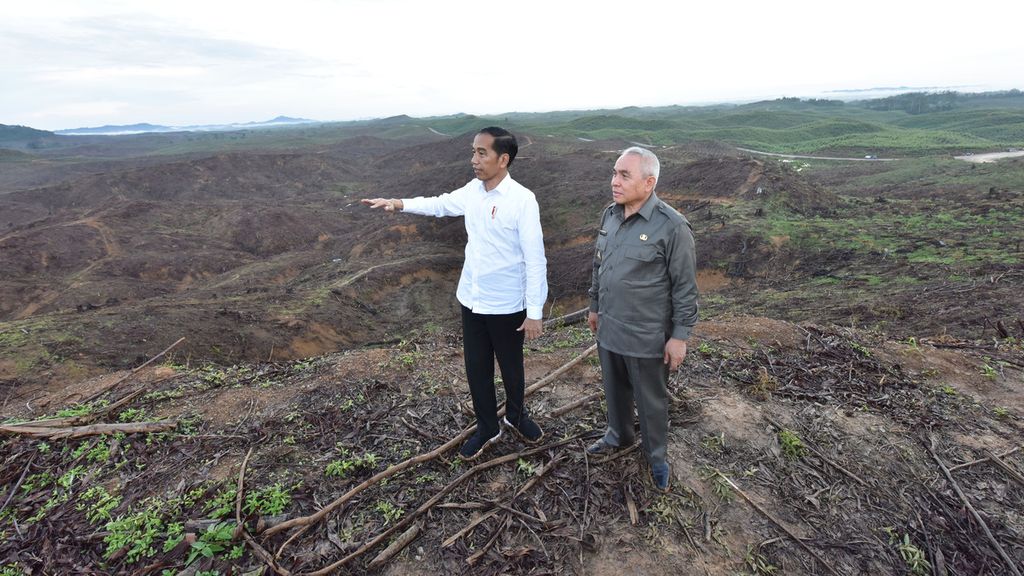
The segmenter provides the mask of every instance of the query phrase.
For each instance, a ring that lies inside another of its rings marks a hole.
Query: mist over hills
[[[168,132],[182,132],[195,131],[199,132],[222,131],[230,131],[248,129],[260,129],[277,128],[308,124],[318,124],[316,120],[279,116],[270,120],[242,123],[205,125],[169,126],[140,123],[128,125],[107,125],[99,127],[87,127],[58,130],[53,133],[64,135],[121,135]]]

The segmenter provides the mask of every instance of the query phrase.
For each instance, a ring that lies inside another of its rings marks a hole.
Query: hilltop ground
[[[445,138],[406,118],[337,139],[313,130],[281,136],[288,146],[247,148],[257,137],[183,143],[175,139],[93,140],[81,149],[0,156],[0,264],[0,384],[7,421],[57,415],[80,424],[158,422],[170,430],[44,441],[10,433],[2,446],[1,568],[9,573],[194,573],[200,569],[245,574],[267,564],[295,573],[332,565],[387,529],[421,528],[413,543],[382,567],[368,565],[384,542],[350,559],[342,573],[824,574],[920,574],[1002,574],[1024,560],[1022,405],[1021,231],[1024,227],[1024,161],[977,166],[940,156],[902,159],[899,163],[792,162],[743,154],[723,143],[701,142],[663,147],[659,195],[691,219],[699,247],[702,320],[684,367],[673,379],[672,438],[675,490],[656,495],[636,449],[603,463],[587,460],[581,450],[603,424],[596,359],[587,357],[535,393],[529,401],[548,434],[538,450],[504,439],[479,468],[460,462],[448,450],[358,492],[305,531],[272,527],[322,508],[375,474],[443,445],[470,424],[452,296],[465,242],[461,222],[367,212],[356,204],[359,198],[430,193],[463,184],[471,133]],[[574,139],[528,130],[512,173],[539,194],[548,252],[551,318],[584,306],[596,216],[607,200],[607,170],[627,140]],[[529,347],[527,383],[537,381],[587,350],[593,339],[580,325],[558,325]],[[235,489],[245,474],[241,508],[252,543],[234,531]],[[154,366],[126,374],[180,338],[187,339]],[[620,120],[599,116],[595,136]]]

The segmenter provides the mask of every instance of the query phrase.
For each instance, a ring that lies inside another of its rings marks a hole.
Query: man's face
[[[479,133],[474,137],[473,146],[472,165],[476,177],[485,182],[490,181],[501,174],[507,166],[508,159],[508,155],[504,154],[500,156],[496,154],[493,148],[494,138],[491,134]]]
[[[611,182],[613,201],[618,204],[633,208],[639,208],[647,199],[654,187],[655,179],[650,176],[645,178],[642,174],[641,160],[640,156],[633,154],[623,154],[615,163],[613,176]]]

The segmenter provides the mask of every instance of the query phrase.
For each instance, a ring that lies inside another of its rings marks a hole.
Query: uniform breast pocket
[[[623,260],[624,268],[622,278],[628,284],[635,286],[646,285],[657,282],[663,277],[665,273],[662,256],[657,246],[649,245],[623,246]]]
[[[658,259],[660,255],[658,248],[652,245],[653,246],[624,246],[624,255],[625,258],[643,263],[651,263]]]

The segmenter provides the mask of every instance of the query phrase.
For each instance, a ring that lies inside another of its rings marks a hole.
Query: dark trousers
[[[607,407],[608,427],[604,439],[609,445],[625,447],[633,443],[635,437],[633,413],[635,404],[639,421],[642,446],[645,455],[651,466],[667,463],[668,409],[668,396],[667,385],[668,369],[662,358],[641,358],[621,355],[607,350],[599,346],[598,350],[602,371],[602,378]]]
[[[494,361],[496,357],[501,372],[506,398],[506,413],[509,420],[515,423],[524,412],[523,404],[525,383],[523,348],[525,332],[517,330],[526,318],[525,310],[517,313],[497,315],[475,313],[462,305],[463,342],[466,372],[477,422],[477,430],[488,438],[498,433],[497,403],[494,382]]]

